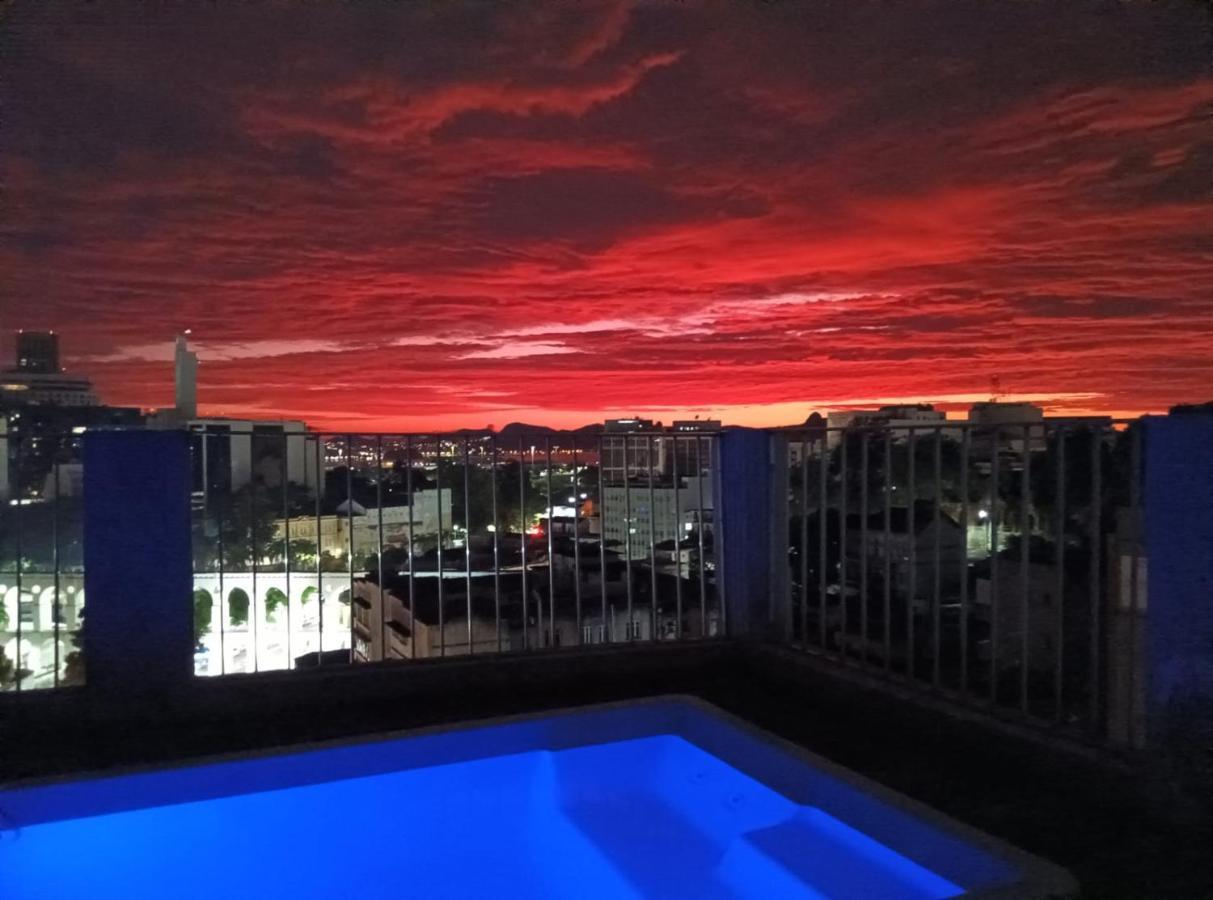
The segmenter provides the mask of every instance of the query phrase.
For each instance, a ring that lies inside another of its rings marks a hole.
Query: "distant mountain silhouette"
[[[485,437],[495,433],[499,442],[506,445],[522,440],[538,438],[594,436],[602,432],[604,426],[600,423],[592,423],[573,429],[556,429],[546,426],[525,423],[511,422],[495,432],[491,431],[487,428],[479,429],[464,429],[454,432],[456,436]]]

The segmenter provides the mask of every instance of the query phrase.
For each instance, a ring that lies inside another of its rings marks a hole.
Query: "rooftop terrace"
[[[604,435],[570,447],[526,446],[509,457],[490,439],[449,436],[249,435],[170,432],[104,431],[57,437],[56,460],[82,449],[84,500],[64,494],[62,464],[12,487],[3,525],[4,649],[16,664],[0,697],[0,766],[5,781],[181,759],[637,696],[690,693],[985,831],[1072,869],[1088,896],[1202,896],[1213,882],[1204,848],[1209,840],[1207,685],[1192,657],[1206,637],[1211,535],[1207,457],[1190,451],[1209,439],[1207,418],[1173,417],[1127,423],[1055,420],[994,430],[954,423],[902,428],[849,428],[834,434],[737,430],[699,434]],[[344,520],[343,547],[303,546],[272,524],[306,514]],[[407,505],[404,534],[378,527],[377,512]],[[423,530],[421,491],[439,492]],[[918,525],[912,535],[895,525],[912,505]]]

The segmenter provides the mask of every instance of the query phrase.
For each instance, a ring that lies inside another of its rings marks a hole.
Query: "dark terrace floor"
[[[1213,822],[1154,786],[1151,776],[1016,736],[815,670],[788,652],[718,643],[645,648],[617,648],[498,659],[436,661],[407,665],[201,680],[173,700],[100,711],[81,691],[62,691],[55,697],[0,698],[0,781],[150,763],[662,693],[692,693],[821,755],[1025,849],[1070,868],[1090,898],[1213,898]]]

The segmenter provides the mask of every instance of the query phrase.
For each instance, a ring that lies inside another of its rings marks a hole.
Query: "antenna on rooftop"
[[[997,375],[993,375],[990,380],[990,402],[999,402],[1004,395],[1001,385],[1001,378]]]

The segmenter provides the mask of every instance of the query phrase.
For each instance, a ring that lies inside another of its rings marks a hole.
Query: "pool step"
[[[877,897],[887,900],[941,900],[962,895],[963,889],[910,860],[819,809],[805,806],[785,822],[746,833],[731,844],[721,861],[719,871],[724,882],[745,884],[757,862],[756,857],[780,868],[801,892],[787,896],[827,897],[833,900],[866,900]]]

